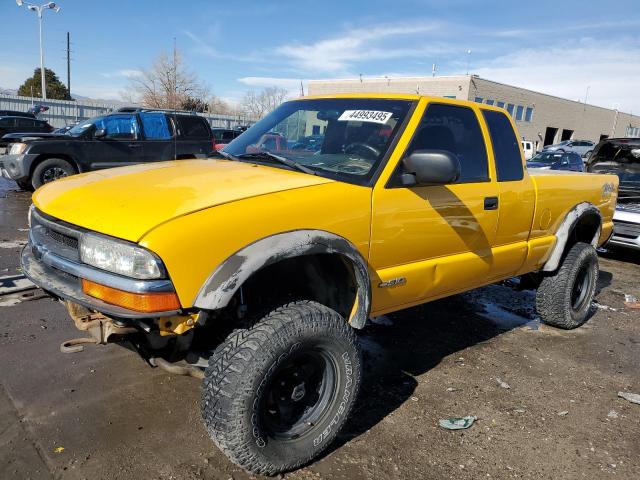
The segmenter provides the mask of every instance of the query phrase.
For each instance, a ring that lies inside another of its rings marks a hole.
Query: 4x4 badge
[[[406,278],[404,277],[399,277],[390,280],[379,283],[378,287],[381,288],[392,287],[405,284],[406,282]]]

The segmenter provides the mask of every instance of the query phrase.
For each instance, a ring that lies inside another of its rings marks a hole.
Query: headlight
[[[16,155],[21,154],[26,150],[27,144],[23,143],[13,143],[10,148],[9,153],[11,155]]]
[[[83,234],[80,240],[80,259],[85,263],[104,270],[125,276],[140,279],[150,279],[163,277],[163,270],[159,260],[149,251],[141,247],[94,234]]]

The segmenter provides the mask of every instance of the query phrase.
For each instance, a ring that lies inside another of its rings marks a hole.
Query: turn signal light
[[[177,310],[181,307],[176,292],[148,293],[141,294],[128,292],[105,286],[82,278],[82,289],[85,294],[101,300],[107,303],[123,307],[132,310],[140,312],[155,312]]]

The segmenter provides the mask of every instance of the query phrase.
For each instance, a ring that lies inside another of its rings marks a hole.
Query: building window
[[[526,108],[525,117],[525,121],[527,122],[531,122],[532,120],[533,111],[533,107],[528,107]]]
[[[626,130],[626,136],[629,137],[639,137],[640,135],[640,127],[636,127],[628,126]]]
[[[483,98],[481,97],[475,97],[475,102],[480,103],[484,102],[483,101]]]
[[[494,105],[494,100],[490,99],[487,99],[486,102],[487,105]]]
[[[524,107],[520,105],[518,105],[516,111],[516,120],[518,121],[522,121],[523,117]]]
[[[502,101],[498,101],[497,104],[498,107],[500,108],[504,108],[505,104],[506,103]]]
[[[514,104],[507,104],[506,110],[507,110],[509,114],[513,117],[514,111]]]

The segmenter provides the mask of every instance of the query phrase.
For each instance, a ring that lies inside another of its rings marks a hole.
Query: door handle
[[[485,197],[484,200],[484,209],[487,210],[497,210],[499,204],[498,197]]]

